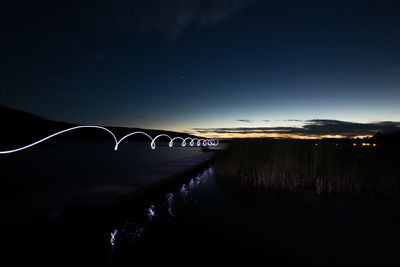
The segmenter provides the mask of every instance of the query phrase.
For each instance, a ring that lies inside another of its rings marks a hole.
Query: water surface
[[[243,189],[229,184],[215,176],[212,167],[194,177],[188,178],[187,182],[174,190],[146,203],[142,207],[131,212],[126,211],[110,227],[106,238],[109,249],[107,262],[116,265],[134,264],[139,266],[168,264],[186,266],[208,266],[217,264],[223,266],[241,265],[246,266],[303,264],[314,266],[359,265],[368,266],[396,264],[400,262],[398,256],[400,232],[398,200],[360,195],[318,195],[314,193],[264,192]]]
[[[164,265],[187,266],[223,266],[298,265],[317,266],[356,265],[383,266],[400,264],[397,254],[400,248],[400,212],[398,199],[360,195],[318,195],[314,193],[264,192],[239,188],[216,176],[212,167],[187,178],[184,182],[139,202],[134,201],[116,213],[101,217],[86,218],[84,208],[69,217],[61,217],[52,224],[41,228],[40,233],[18,237],[13,244],[8,244],[10,250],[20,255],[29,255],[30,262],[37,262],[60,265],[109,266],[160,266]],[[148,157],[161,161],[165,159],[154,156],[153,151],[144,149],[142,158],[133,156],[128,146],[120,151],[122,158],[111,149],[88,158],[97,148],[88,146],[76,154],[76,147],[71,147],[66,144],[61,157],[55,158],[51,149],[45,153],[47,159],[54,163],[48,168],[61,176],[52,176],[44,168],[30,163],[26,165],[45,175],[46,179],[69,179],[79,181],[83,179],[99,181],[113,177],[114,181],[120,181],[137,167],[146,166],[143,158]],[[30,179],[30,171],[17,170]],[[199,153],[198,148],[181,153]],[[37,163],[44,161],[42,157],[32,160]],[[62,167],[66,158],[68,167]],[[184,155],[177,151],[177,157]]]

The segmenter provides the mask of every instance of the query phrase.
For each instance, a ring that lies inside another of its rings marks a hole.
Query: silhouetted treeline
[[[375,142],[375,143],[383,145],[392,145],[399,146],[400,144],[400,130],[394,132],[384,133],[380,131],[378,132],[370,138],[371,142]]]

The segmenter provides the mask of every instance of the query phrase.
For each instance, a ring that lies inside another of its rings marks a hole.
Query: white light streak
[[[201,144],[204,146],[218,146],[220,140],[216,139],[200,139],[188,137],[187,138],[177,137],[172,138],[168,135],[164,134],[160,134],[153,138],[148,134],[144,132],[140,131],[130,133],[124,136],[118,140],[114,133],[110,130],[104,127],[100,126],[78,126],[70,128],[55,133],[51,135],[37,141],[31,144],[12,150],[0,151],[0,154],[6,154],[13,153],[27,149],[63,133],[79,129],[86,128],[91,128],[100,129],[107,132],[111,134],[113,138],[115,143],[114,150],[117,151],[120,143],[125,139],[133,135],[139,134],[147,136],[150,140],[150,147],[155,150],[156,146],[156,140],[161,137],[166,137],[170,140],[169,143],[169,147],[172,147],[175,140],[181,140],[181,146],[185,148],[187,141],[191,140],[189,141],[190,146],[194,146],[195,141],[197,141],[197,146],[201,146]]]

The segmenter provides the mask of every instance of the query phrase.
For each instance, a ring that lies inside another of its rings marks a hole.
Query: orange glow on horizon
[[[330,138],[341,139],[350,138],[354,139],[358,138],[362,139],[363,138],[368,138],[373,136],[369,135],[355,136],[348,137],[350,136],[338,135],[312,135],[308,136],[295,134],[277,134],[273,133],[269,134],[250,133],[244,134],[240,133],[234,134],[236,133],[216,134],[207,134],[191,133],[191,134],[204,137],[204,138],[208,138],[231,139],[236,139],[242,138],[244,139],[249,138],[253,139],[256,138],[260,138],[289,139],[319,139]]]

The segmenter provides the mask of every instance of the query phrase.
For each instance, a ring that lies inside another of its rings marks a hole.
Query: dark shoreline
[[[110,241],[110,232],[114,229],[121,230],[126,222],[140,222],[134,218],[146,217],[150,205],[163,199],[167,193],[176,191],[202,169],[199,165],[188,172],[155,184],[118,202],[104,210],[81,207],[64,214],[58,221],[48,226],[40,241],[30,240],[33,244],[30,250],[17,250],[14,262],[25,261],[41,263],[46,266],[125,266],[130,263],[139,266],[160,266],[168,259],[177,266],[202,266],[215,260],[222,266],[231,266],[235,264],[253,266],[261,260],[276,266],[289,266],[300,263],[309,266],[333,266],[346,262],[350,265],[359,262],[366,263],[368,258],[379,259],[364,266],[397,262],[393,256],[386,258],[371,256],[358,259],[358,253],[362,253],[368,247],[356,238],[360,238],[377,250],[378,255],[386,255],[381,251],[389,245],[379,245],[373,241],[378,240],[381,233],[388,234],[384,228],[375,226],[382,220],[387,222],[388,218],[379,218],[380,214],[392,217],[393,223],[400,218],[397,209],[390,212],[400,202],[380,197],[347,193],[339,194],[317,194],[313,192],[276,192],[264,191],[254,188],[243,188],[219,178],[214,181],[220,190],[216,194],[207,190],[199,202],[211,208],[216,204],[216,209],[204,214],[204,209],[197,210],[197,203],[190,206],[191,213],[186,209],[169,221],[164,219],[156,220],[138,243],[124,247],[124,239],[117,240],[117,255],[112,252]],[[214,217],[220,203],[215,202],[221,194],[230,201],[235,210],[221,210],[218,217]],[[246,240],[239,248],[235,248],[237,234]],[[363,246],[359,247],[340,243],[343,237],[352,244]],[[286,241],[302,244],[304,248],[297,248]],[[267,226],[255,219],[259,216],[267,221]],[[394,251],[397,245],[392,237],[389,241]],[[213,166],[214,161],[210,160],[201,167]],[[23,245],[30,241],[25,238],[20,240]],[[263,234],[270,234],[271,238],[263,239]],[[179,241],[191,239],[187,245]],[[263,240],[264,248],[256,245]],[[264,232],[260,237],[258,232],[261,228]],[[366,230],[372,237],[363,235]],[[164,247],[166,240],[170,247]],[[364,219],[373,219],[372,223]],[[236,232],[243,228],[243,233]],[[399,232],[392,232],[396,237]],[[231,225],[236,219],[240,221]],[[351,248],[350,254],[345,250]],[[340,236],[336,238],[333,232]]]
[[[168,176],[156,182],[113,201],[112,202],[101,207],[96,209],[94,216],[97,218],[103,218],[111,217],[115,218],[116,214],[123,212],[127,206],[131,207],[137,205],[142,207],[145,203],[149,203],[149,199],[151,199],[157,196],[167,193],[172,189],[176,187],[189,179],[190,177],[212,165],[215,159],[213,154],[211,158],[198,164],[182,170],[177,173]]]
[[[76,259],[89,260],[91,251],[86,255],[82,254],[85,250],[85,241],[81,245],[78,241],[80,236],[86,236],[82,240],[98,240],[94,244],[98,245],[100,250],[104,248],[104,242],[108,240],[110,236],[104,236],[112,226],[122,218],[134,210],[143,210],[145,206],[152,202],[151,200],[178,188],[181,184],[188,180],[194,175],[205,169],[213,164],[214,158],[210,157],[209,159],[200,163],[175,173],[147,186],[99,207],[82,204],[77,204],[65,209],[56,220],[47,220],[39,222],[35,222],[25,221],[20,223],[28,224],[28,228],[20,232],[16,232],[11,235],[11,240],[3,239],[3,242],[7,242],[7,248],[2,252],[5,252],[6,258],[10,258],[11,262],[19,264],[25,263],[25,261],[39,263],[39,262],[46,266],[52,265],[52,261],[57,261],[56,266],[69,266],[72,264],[76,265]],[[95,262],[101,266],[104,262],[102,257],[99,257],[91,263],[86,262],[83,266],[91,266]],[[68,250],[74,251],[78,254],[71,254],[71,260],[65,259],[58,261],[60,257],[65,256]],[[45,251],[48,256],[44,256],[40,251]],[[91,249],[92,253],[99,252],[95,249]],[[103,251],[106,256],[108,251]],[[60,248],[67,251],[59,251]],[[77,243],[73,242],[77,238]],[[212,152],[206,154],[212,155]]]
[[[30,144],[57,132],[70,128],[83,125],[81,124],[55,121],[44,118],[34,114],[6,107],[0,105],[0,116],[2,119],[1,123],[2,131],[0,131],[0,151],[4,151],[18,148]],[[96,129],[79,129],[79,130],[62,134],[51,139],[60,140],[113,140],[110,134],[104,131]],[[184,138],[191,137],[202,138],[190,134],[170,131],[149,129],[144,129],[132,127],[120,127],[114,126],[100,125],[112,131],[118,139],[132,132],[139,131],[143,131],[154,137],[160,134],[166,134],[172,137],[180,136]],[[141,135],[129,136],[129,140],[136,141],[149,141],[148,137]],[[160,138],[161,141],[166,141],[167,139]]]

